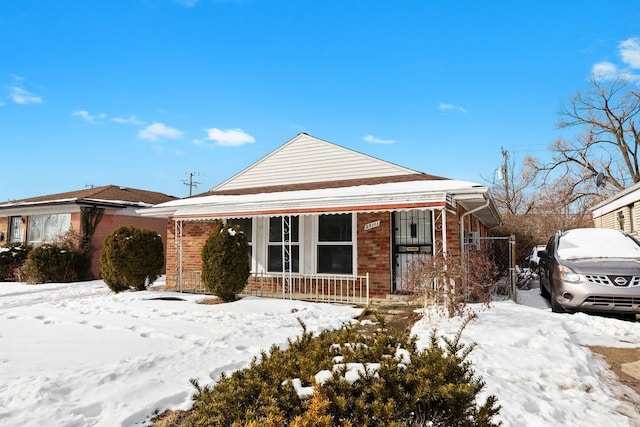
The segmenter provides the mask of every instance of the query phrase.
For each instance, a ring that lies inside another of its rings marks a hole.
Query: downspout
[[[460,244],[461,254],[464,250],[464,221],[465,217],[469,215],[479,211],[489,206],[490,202],[490,199],[486,199],[485,203],[482,205],[478,207],[464,213],[460,216]]]

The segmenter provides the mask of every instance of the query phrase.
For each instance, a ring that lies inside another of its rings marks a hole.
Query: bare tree
[[[514,159],[508,157],[508,152],[503,149],[502,153],[505,161],[500,169],[500,174],[501,178],[492,182],[492,194],[497,206],[503,215],[525,215],[531,212],[534,207],[536,200],[531,191],[536,186],[537,178],[536,170],[525,164],[521,167],[517,167]]]
[[[611,81],[605,81],[592,78],[590,88],[579,92],[559,110],[561,118],[558,124],[559,129],[577,128],[581,130],[571,140],[559,139],[550,147],[553,154],[552,160],[545,164],[539,164],[533,159],[532,164],[542,175],[546,182],[557,180],[565,183],[570,188],[574,201],[584,198],[600,197],[623,189],[633,183],[640,182],[640,169],[638,149],[640,145],[640,134],[638,130],[638,121],[640,110],[640,96],[636,88],[630,85],[631,80],[621,77]],[[596,178],[599,174],[601,183],[609,184],[606,190],[596,188]]]

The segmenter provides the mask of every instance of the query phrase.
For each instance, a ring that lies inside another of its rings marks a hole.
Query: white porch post
[[[447,211],[446,210],[446,205],[442,210],[442,245],[443,255],[445,255],[446,257],[447,251],[447,224],[446,215]]]
[[[287,291],[289,294],[289,298],[291,299],[292,266],[291,231],[291,215],[282,215],[282,273],[283,295],[285,299]]]
[[[183,240],[183,221],[174,219],[174,252],[176,263],[174,273],[175,271],[175,279],[178,286],[179,292],[183,292]]]

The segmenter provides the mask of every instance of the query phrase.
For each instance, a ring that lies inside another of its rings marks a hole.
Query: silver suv
[[[549,241],[545,250],[539,252],[540,260],[539,270],[541,294],[550,299],[552,312],[578,311],[609,312],[624,314],[633,319],[640,311],[640,243],[623,231],[613,229],[585,228],[556,233]]]

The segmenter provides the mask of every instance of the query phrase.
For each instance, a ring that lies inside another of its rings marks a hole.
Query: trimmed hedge
[[[245,235],[240,230],[239,226],[231,227],[218,222],[207,240],[201,252],[202,264],[202,281],[208,290],[225,301],[232,301],[236,299],[236,295],[244,290],[250,275],[250,264],[248,254],[249,246]]]
[[[103,250],[101,256],[101,274],[102,278],[112,291],[117,293],[128,289],[144,290],[148,284],[156,280],[162,271],[164,264],[164,249],[161,237],[154,231],[128,226],[130,227],[121,227],[105,238]]]
[[[77,250],[70,246],[64,243],[62,244],[46,244],[36,247],[29,252],[25,266],[29,282],[38,283],[61,282],[69,282],[86,280],[90,279],[90,255],[87,251]]]
[[[12,280],[16,279],[16,271],[22,267],[26,261],[31,247],[29,246],[25,246],[21,243],[8,243],[0,251],[0,281]]]

